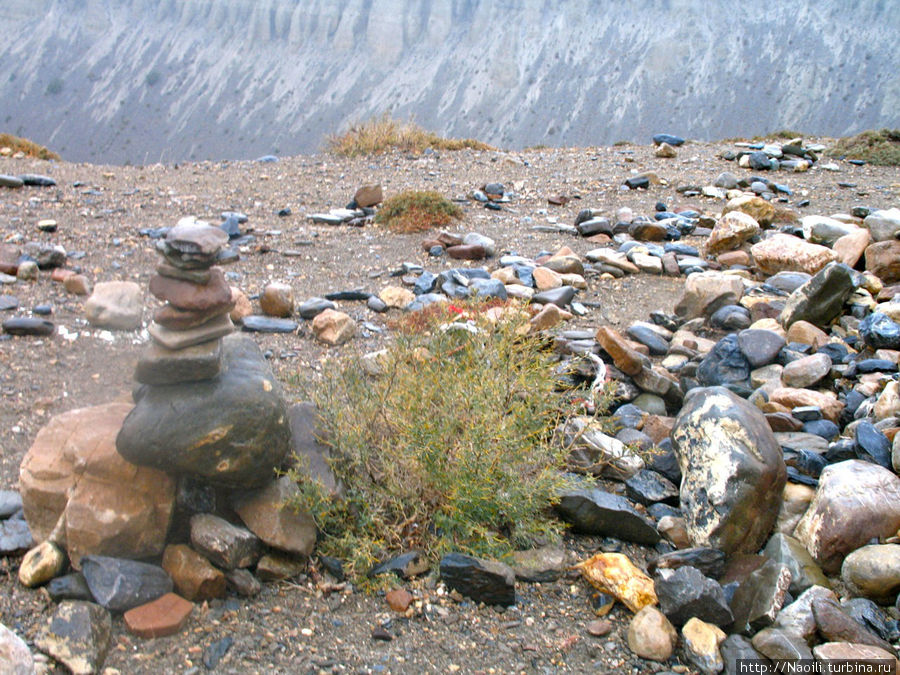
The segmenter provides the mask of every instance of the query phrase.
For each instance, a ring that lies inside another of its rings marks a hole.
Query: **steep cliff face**
[[[697,138],[749,135],[786,127],[837,136],[873,127],[900,125],[900,73],[896,53],[900,14],[890,0],[788,0],[756,10],[717,0],[647,0],[636,4],[601,0],[307,0],[6,0],[0,7],[0,23],[11,37],[0,48],[0,128],[52,146],[69,159],[134,163],[295,153],[320,149],[325,135],[386,111],[450,136],[471,136],[502,146],[607,144],[623,138],[645,142],[653,132],[666,131]]]

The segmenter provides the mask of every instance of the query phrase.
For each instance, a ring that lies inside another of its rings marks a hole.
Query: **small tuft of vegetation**
[[[442,227],[462,217],[462,210],[458,206],[435,191],[406,191],[386,200],[380,208],[375,218],[375,222],[396,233],[412,233],[423,232],[435,227]]]
[[[776,140],[790,140],[796,138],[803,138],[806,134],[790,129],[782,129],[770,133],[758,135],[749,138],[745,137],[730,137],[722,139],[722,142],[728,143],[745,142],[764,142]]]
[[[453,151],[465,149],[486,150],[494,150],[492,146],[473,139],[448,139],[426,130],[411,122],[396,121],[385,114],[380,117],[352,126],[345,134],[330,137],[326,143],[330,151],[343,156],[354,157],[384,153],[393,150],[419,154],[428,149]]]
[[[60,160],[60,156],[56,153],[43,146],[26,139],[6,133],[0,133],[0,148],[7,147],[11,149],[13,153],[22,152],[27,156],[33,157],[46,160]]]
[[[826,153],[831,156],[865,161],[871,164],[886,166],[900,166],[900,129],[882,129],[880,130],[868,130],[854,136],[840,139]]]
[[[447,305],[427,314],[427,327],[413,321],[378,358],[375,373],[359,359],[330,363],[311,394],[319,411],[324,441],[331,449],[331,467],[345,490],[338,498],[299,471],[290,472],[301,491],[293,505],[311,513],[320,530],[319,551],[342,560],[353,578],[360,582],[372,565],[404,550],[421,549],[432,561],[449,550],[498,559],[521,547],[558,540],[563,526],[550,511],[559,494],[577,479],[564,472],[569,450],[552,436],[561,415],[562,400],[556,392],[552,353],[538,339],[522,338],[523,311],[508,311],[500,321],[482,306],[467,303]]]

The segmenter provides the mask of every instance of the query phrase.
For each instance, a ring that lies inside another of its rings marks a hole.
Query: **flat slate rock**
[[[153,341],[144,349],[139,358],[135,374],[135,380],[141,383],[151,385],[162,385],[211,379],[219,373],[222,360],[222,347],[221,340],[214,340],[177,350],[169,350]]]
[[[0,522],[0,556],[18,555],[26,552],[33,547],[34,543],[32,534],[25,520],[21,519],[9,519]]]
[[[24,181],[20,178],[15,176],[0,174],[0,187],[16,188],[20,188],[24,186]]]
[[[251,315],[243,318],[243,330],[250,332],[271,333],[292,333],[297,329],[299,324],[295,321],[289,319],[269,317],[260,315]]]
[[[233,332],[234,326],[228,314],[223,314],[200,326],[182,331],[174,331],[154,322],[150,323],[147,330],[153,339],[162,346],[171,350],[178,350],[221,338]]]
[[[564,520],[571,523],[576,532],[614,537],[623,540],[648,545],[656,544],[661,537],[653,524],[644,516],[640,514],[628,500],[620,496],[597,489],[574,489],[563,494],[556,508]]]
[[[156,599],[173,590],[173,581],[161,567],[132,560],[102,556],[86,556],[81,559],[82,572],[94,598],[99,605],[112,611],[123,612]]]
[[[20,336],[47,336],[52,335],[55,331],[55,325],[53,322],[32,317],[13,317],[2,322],[3,332],[11,335]]]
[[[18,308],[19,304],[19,300],[15,296],[7,295],[0,295],[0,311],[14,310]]]
[[[36,174],[25,174],[18,176],[25,186],[51,187],[57,185],[56,180],[47,176]]]

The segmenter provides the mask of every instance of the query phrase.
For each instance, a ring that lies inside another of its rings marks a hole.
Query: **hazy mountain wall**
[[[386,111],[447,135],[475,137],[501,146],[606,144],[622,139],[645,141],[661,130],[704,139],[754,134],[786,127],[838,136],[872,127],[900,126],[900,63],[897,56],[900,14],[895,0],[828,0],[746,4],[711,0],[565,0],[177,0],[5,0],[0,6],[0,24],[8,38],[0,48],[0,130],[24,135],[59,150],[66,159],[133,163],[294,153],[320,149],[325,135]]]

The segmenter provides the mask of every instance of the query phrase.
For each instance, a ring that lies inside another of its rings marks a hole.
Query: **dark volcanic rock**
[[[715,386],[736,383],[744,383],[748,381],[751,369],[750,364],[740,348],[737,334],[731,334],[721,339],[703,360],[700,365],[697,375],[702,386]]]
[[[755,632],[772,624],[787,595],[791,580],[791,573],[786,565],[768,559],[760,568],[752,572],[749,576],[736,590],[730,604],[734,617],[734,632],[744,632],[750,629]]]
[[[696,568],[685,566],[674,570],[666,569],[658,570],[654,582],[661,610],[676,627],[683,626],[692,616],[719,626],[727,626],[732,622],[733,618],[722,588],[717,582],[706,577]]]
[[[678,550],[663,554],[650,563],[649,570],[652,574],[656,569],[677,569],[686,565],[697,569],[705,576],[714,579],[721,577],[725,570],[726,555],[723,551],[711,548],[697,547]]]
[[[513,571],[509,566],[495,561],[488,561],[457,553],[444,555],[440,562],[440,576],[448,587],[478,602],[506,606],[515,605],[515,579]]]
[[[94,598],[100,605],[112,611],[123,612],[156,599],[173,590],[173,583],[170,577],[161,567],[137,561],[103,556],[86,556],[81,559],[82,572]]]
[[[200,477],[221,486],[246,488],[262,486],[274,477],[274,471],[290,448],[290,430],[287,413],[279,385],[255,343],[247,337],[233,335],[223,339],[223,368],[215,378],[189,384],[146,386],[134,409],[127,416],[117,437],[116,444],[119,453],[132,463]]]
[[[576,532],[606,536],[647,545],[652,545],[661,539],[655,527],[646,517],[641,515],[627,499],[599,489],[576,489],[563,494],[556,508],[564,520],[571,523]]]
[[[829,263],[807,282],[793,292],[786,302],[780,318],[780,323],[786,328],[798,321],[803,320],[821,327],[827,326],[834,318],[840,315],[845,301],[856,288],[858,275],[848,266],[842,263]]]

